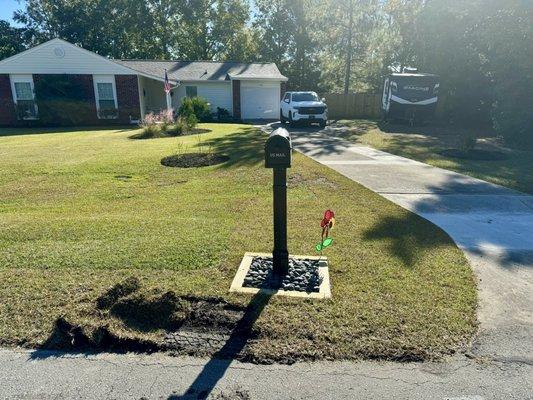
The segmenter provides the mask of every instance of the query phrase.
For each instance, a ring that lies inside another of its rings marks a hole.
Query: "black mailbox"
[[[276,278],[280,283],[283,276],[287,275],[289,266],[289,253],[287,249],[287,168],[291,168],[292,146],[289,132],[283,128],[279,128],[271,133],[265,144],[265,168],[273,168],[273,228],[274,238],[273,261],[273,271]]]
[[[291,168],[292,146],[289,132],[283,128],[279,128],[271,133],[265,144],[265,168]]]

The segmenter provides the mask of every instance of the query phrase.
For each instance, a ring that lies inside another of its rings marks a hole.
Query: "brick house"
[[[178,109],[184,97],[198,96],[207,99],[213,113],[219,108],[225,109],[237,119],[279,119],[279,104],[287,78],[282,75],[274,63],[250,63],[195,61],[123,60],[108,59],[60,39],[53,39],[0,62],[0,126],[13,126],[39,123],[39,109],[36,99],[36,89],[46,84],[61,86],[67,81],[76,87],[76,101],[83,104],[84,111],[80,123],[90,125],[116,123],[136,123],[148,113],[170,108]],[[164,92],[164,80],[166,70],[172,87],[170,94]],[[68,108],[57,105],[57,112],[67,112]],[[64,102],[59,101],[53,104],[67,104],[67,97]],[[57,92],[61,93],[59,86]]]

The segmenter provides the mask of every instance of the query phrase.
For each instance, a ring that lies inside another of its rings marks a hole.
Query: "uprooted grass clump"
[[[106,309],[110,307],[114,304],[121,298],[126,296],[138,290],[140,285],[138,279],[134,277],[129,277],[123,283],[118,283],[105,293],[98,297],[96,305],[98,309]]]
[[[265,136],[249,125],[207,124],[198,127],[213,130],[199,139],[192,136],[140,142],[128,140],[131,130],[104,130],[52,133],[35,129],[0,135],[0,296],[0,345],[41,346],[66,340],[46,342],[56,330],[71,341],[96,346],[134,347],[174,349],[178,353],[220,352],[258,362],[327,359],[376,358],[402,360],[432,359],[461,349],[468,344],[475,331],[476,294],[474,277],[463,255],[446,234],[433,225],[296,152],[288,176],[288,246],[292,254],[311,255],[320,236],[319,223],[325,209],[333,209],[338,218],[333,235],[335,242],[327,251],[333,299],[325,301],[273,297],[266,303],[256,304],[250,296],[227,293],[244,251],[269,252],[272,247],[272,171],[264,169],[263,152]],[[229,161],[216,167],[177,169],[160,166],[162,156],[179,153],[181,149],[228,155]]]
[[[124,281],[114,285],[97,298],[96,307],[106,315],[119,320],[127,327],[144,332],[163,330],[173,332],[186,324],[213,329],[220,328],[231,330],[235,325],[243,311],[242,307],[233,305],[221,298],[205,297],[185,295],[180,297],[173,291],[168,291],[161,293],[156,288],[150,291],[142,290],[138,278],[130,277]],[[101,299],[106,299],[105,303]]]
[[[245,307],[231,304],[220,298],[185,296],[178,296],[172,291],[160,293],[156,290],[149,292],[142,290],[139,280],[134,277],[128,277],[122,282],[115,284],[99,296],[95,302],[95,313],[98,317],[93,323],[85,326],[69,321],[63,316],[56,319],[51,335],[39,347],[46,349],[77,351],[102,350],[123,352],[127,351],[148,352],[170,350],[176,353],[212,355],[225,345],[224,339],[237,331],[242,333],[241,339],[245,341],[251,338],[252,320],[245,331],[239,323],[245,315]],[[128,337],[120,333],[122,329],[154,334],[149,338]],[[219,339],[218,347],[212,343],[214,339]],[[179,339],[182,334],[186,335],[186,341]],[[193,349],[190,345],[191,340],[195,340]],[[244,357],[246,353],[242,352],[239,356]],[[121,328],[113,329],[118,324]]]

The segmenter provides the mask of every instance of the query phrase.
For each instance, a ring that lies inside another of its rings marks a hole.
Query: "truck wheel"
[[[295,124],[292,118],[292,111],[289,111],[289,116],[288,121],[289,119],[289,124],[290,126],[294,126]]]
[[[286,123],[286,119],[283,115],[283,113],[281,109],[280,112],[280,120],[282,124],[285,124]]]

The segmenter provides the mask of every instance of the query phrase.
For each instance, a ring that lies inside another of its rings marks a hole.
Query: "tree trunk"
[[[347,43],[346,54],[346,65],[344,85],[344,94],[348,94],[350,87],[351,70],[352,56],[352,48],[353,26],[353,0],[349,0],[349,22]]]

